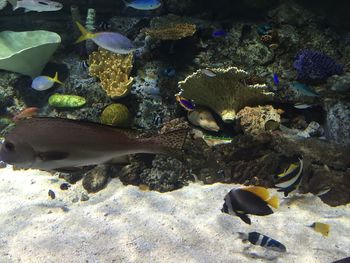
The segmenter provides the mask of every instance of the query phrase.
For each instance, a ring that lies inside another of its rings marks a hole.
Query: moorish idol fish
[[[252,232],[246,233],[238,232],[239,236],[239,238],[241,238],[243,242],[249,241],[250,243],[254,245],[258,245],[264,247],[264,248],[280,252],[286,252],[286,248],[283,244],[278,241],[267,236],[259,233],[257,232]]]
[[[275,180],[278,182],[274,185],[278,188],[280,188],[280,189],[276,191],[280,192],[284,192],[284,197],[288,196],[289,193],[298,188],[301,182],[303,169],[303,160],[300,158],[298,158],[298,163],[294,163],[290,164],[289,168],[287,169],[283,172],[275,176]]]
[[[247,215],[249,214],[261,216],[272,214],[273,212],[269,205],[275,208],[279,208],[279,202],[277,194],[270,198],[269,191],[263,187],[253,186],[249,187],[233,189],[225,196],[224,201],[223,208],[220,210],[224,213],[237,216],[241,218],[246,224],[251,224],[251,220]]]

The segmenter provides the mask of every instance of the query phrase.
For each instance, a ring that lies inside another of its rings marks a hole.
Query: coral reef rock
[[[266,102],[271,101],[274,95],[272,92],[268,92],[266,84],[247,84],[246,80],[249,79],[249,74],[245,71],[234,67],[230,67],[225,69],[218,68],[216,69],[210,69],[217,75],[213,77],[209,77],[203,74],[201,70],[198,70],[184,80],[179,82],[179,85],[182,90],[181,92],[181,96],[193,100],[198,105],[206,106],[218,113],[224,122],[231,122],[235,120],[237,112],[246,106],[252,106],[266,103]]]
[[[93,192],[97,192],[103,189],[107,184],[109,176],[108,175],[108,168],[105,166],[97,166],[91,170],[86,173],[83,179],[82,184],[85,190],[90,193]]]
[[[145,30],[145,33],[154,39],[163,40],[177,40],[188,37],[193,36],[196,31],[196,25],[190,23],[186,23],[182,22],[180,17],[173,15],[169,15],[167,16],[161,17],[153,19],[151,23],[151,27]]]
[[[89,62],[89,71],[90,75],[94,76],[99,78],[101,82],[102,88],[106,91],[107,95],[113,99],[119,98],[127,95],[129,92],[133,82],[133,78],[130,75],[132,69],[133,63],[133,55],[131,54],[126,55],[122,54],[116,54],[106,50],[101,49],[94,52],[89,56],[88,64]]]
[[[326,120],[325,133],[327,138],[341,144],[350,145],[350,105],[342,102],[338,102],[333,105],[326,105],[327,109],[328,107]]]
[[[277,110],[270,105],[267,106],[249,107],[244,108],[238,112],[237,116],[240,120],[240,124],[246,134],[256,135],[260,133],[268,131],[275,130],[279,127],[280,121],[280,116]]]

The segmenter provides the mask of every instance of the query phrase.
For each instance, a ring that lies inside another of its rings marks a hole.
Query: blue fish
[[[279,79],[277,73],[274,73],[273,77],[275,86],[278,86],[279,84]]]
[[[31,87],[36,90],[39,91],[43,91],[51,88],[54,84],[55,83],[63,84],[58,78],[58,73],[56,72],[54,77],[52,78],[48,76],[39,76],[33,79]]]
[[[221,29],[216,29],[218,30],[214,30],[212,33],[212,37],[216,38],[225,37],[227,34],[225,30]]]
[[[154,10],[160,7],[161,6],[161,2],[158,0],[134,0],[130,2],[123,0],[123,3],[124,1],[126,7],[130,7],[139,10],[143,10],[145,11]]]
[[[171,77],[175,76],[176,72],[177,71],[173,68],[166,68],[162,70],[162,75],[167,77]]]
[[[286,248],[283,244],[278,241],[267,236],[259,233],[257,232],[249,232],[248,234],[240,232],[238,232],[240,238],[244,241],[248,241],[252,244],[261,246],[267,249],[268,249],[280,252],[286,252]]]
[[[294,82],[292,85],[292,89],[293,88],[299,92],[306,96],[315,97],[320,96],[320,95],[316,93],[308,86],[304,84],[298,82]]]
[[[121,34],[120,34],[116,32],[103,32],[93,33],[88,31],[78,22],[76,22],[77,25],[82,35],[81,35],[75,43],[77,43],[90,39],[96,44],[101,47],[114,53],[123,54],[128,54],[136,50],[137,49],[129,39]]]

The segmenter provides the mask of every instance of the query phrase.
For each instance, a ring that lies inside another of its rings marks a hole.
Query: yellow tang
[[[315,231],[320,233],[324,236],[328,236],[330,229],[330,225],[328,224],[323,223],[319,222],[315,222],[309,227],[312,227]]]

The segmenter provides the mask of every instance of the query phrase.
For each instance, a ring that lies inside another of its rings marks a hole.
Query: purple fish
[[[64,170],[91,165],[97,165],[107,163],[114,163],[127,162],[128,155],[139,153],[158,153],[175,155],[180,152],[187,134],[187,130],[178,130],[167,133],[146,138],[140,138],[135,132],[95,123],[65,119],[55,118],[32,118],[30,119],[20,120],[12,130],[6,135],[3,143],[0,147],[0,159],[6,163],[14,165],[19,168],[29,168],[45,170]]]
[[[77,25],[82,34],[79,38],[75,43],[77,43],[90,39],[96,44],[101,47],[114,53],[123,54],[128,54],[136,50],[136,48],[131,41],[126,37],[116,32],[103,32],[93,33],[88,31],[78,22],[76,22]]]
[[[181,96],[177,95],[176,94],[176,99],[183,108],[188,111],[193,111],[195,109],[195,105],[189,100]]]

